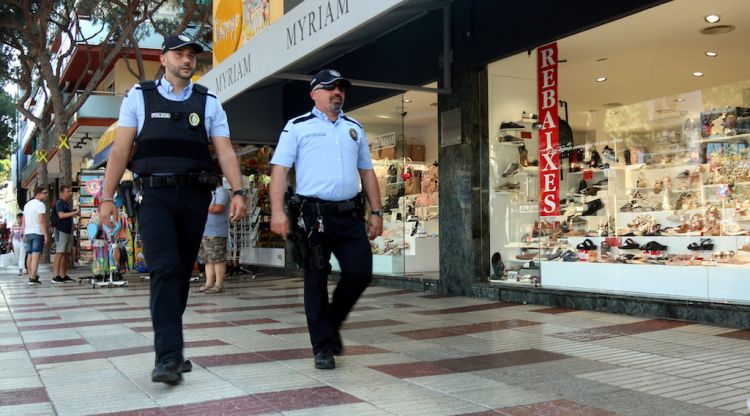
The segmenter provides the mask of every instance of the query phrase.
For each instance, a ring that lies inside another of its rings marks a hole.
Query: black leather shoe
[[[331,369],[335,369],[335,359],[330,351],[322,351],[315,354],[314,360],[315,368],[318,369],[322,369],[326,370]]]
[[[184,363],[174,359],[168,359],[156,365],[152,372],[152,382],[161,382],[173,386],[180,384],[182,379],[183,365]]]
[[[340,331],[337,330],[334,335],[333,340],[333,346],[332,351],[333,355],[338,356],[342,355],[344,353],[344,349],[343,342],[341,336]]]
[[[182,368],[182,373],[192,372],[192,363],[191,361],[186,359],[186,360],[183,361]]]

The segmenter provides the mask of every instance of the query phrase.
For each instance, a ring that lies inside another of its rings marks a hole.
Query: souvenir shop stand
[[[103,287],[123,287],[129,284],[122,276],[133,267],[135,255],[134,232],[134,223],[128,214],[133,212],[129,182],[125,181],[115,197],[115,203],[119,211],[119,219],[110,227],[104,225],[99,216],[99,200],[101,193],[104,172],[99,170],[82,171],[79,177],[80,189],[79,199],[80,215],[79,222],[80,262],[91,264],[91,275],[79,278],[79,285],[83,279],[88,281],[92,288]]]

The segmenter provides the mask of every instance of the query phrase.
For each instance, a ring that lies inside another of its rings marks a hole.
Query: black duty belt
[[[147,176],[135,178],[134,181],[135,185],[142,188],[178,187],[191,186],[196,186],[217,187],[222,181],[221,176],[213,174],[200,173],[202,174],[189,174],[162,176]]]
[[[294,197],[299,198],[301,210],[303,215],[342,215],[351,213],[357,210],[357,204],[355,199],[340,201],[327,201],[316,198],[297,195]]]

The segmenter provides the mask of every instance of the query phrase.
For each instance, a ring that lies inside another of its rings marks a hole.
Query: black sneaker
[[[63,283],[65,282],[61,276],[55,276],[52,280],[51,278],[51,282],[57,284]]]
[[[75,280],[66,275],[62,279],[64,283],[68,283],[75,282]]]
[[[40,285],[41,283],[38,276],[37,275],[34,279],[30,278],[29,279],[29,284],[30,286],[35,285]]]

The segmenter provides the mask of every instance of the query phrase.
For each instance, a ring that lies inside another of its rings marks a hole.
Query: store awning
[[[94,154],[93,168],[97,168],[103,166],[108,159],[115,136],[118,122],[116,122],[107,128],[98,141]]]
[[[199,82],[216,92],[221,102],[225,103],[249,89],[278,84],[287,74],[307,74],[318,69],[324,64],[404,24],[428,11],[445,5],[447,1],[429,0],[314,0],[301,3],[243,45],[236,51],[200,78]]]
[[[299,4],[250,40],[200,78],[198,82],[216,93],[228,115],[233,142],[276,144],[280,131],[289,115],[288,107],[290,103],[285,101],[285,88],[291,85],[301,88],[303,96],[295,93],[295,99],[307,108],[310,103],[305,100],[306,84],[311,74],[331,65],[340,70],[358,87],[381,83],[420,85],[434,80],[439,71],[436,66],[437,52],[442,44],[442,22],[437,25],[438,35],[431,37],[439,46],[425,45],[420,35],[399,37],[398,45],[413,41],[419,47],[409,55],[420,61],[416,64],[412,61],[406,62],[387,45],[373,53],[363,51],[378,40],[396,33],[413,22],[450,4],[450,0],[308,0]],[[348,56],[358,65],[356,71],[336,61]],[[429,76],[416,78],[409,75],[428,67]],[[373,98],[359,90],[355,97],[371,102]],[[349,109],[362,105],[349,98]],[[367,89],[381,94],[389,89]],[[291,79],[305,82],[290,83]]]

